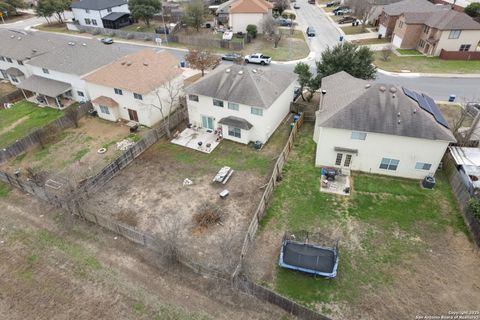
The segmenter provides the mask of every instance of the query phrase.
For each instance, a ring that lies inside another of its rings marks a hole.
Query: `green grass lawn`
[[[277,48],[273,48],[273,42],[264,38],[263,35],[260,35],[244,48],[243,52],[249,54],[259,52],[271,57],[274,61],[285,61],[301,59],[307,57],[310,52],[302,31],[296,30],[291,36],[290,30],[282,29],[283,36],[279,43]]]
[[[396,49],[397,52],[402,55],[423,55],[418,50],[412,49]]]
[[[10,186],[0,181],[0,198],[5,197],[9,194],[11,190],[12,190]]]
[[[355,40],[351,42],[360,45],[368,45],[379,44],[383,44],[387,45],[390,41],[389,40],[384,38],[381,39],[375,38],[371,39],[367,39]]]
[[[144,32],[155,33],[155,29],[158,25],[154,23],[150,23],[150,24],[148,27],[145,23],[141,22],[137,22],[139,23],[135,23],[128,26],[123,27],[121,30],[127,31],[130,32]]]
[[[24,100],[17,103],[10,109],[4,109],[0,110],[0,147],[4,147],[27,135],[35,128],[40,128],[62,116],[63,112],[50,108],[41,108],[34,104]]]
[[[312,141],[313,125],[305,123],[302,127],[291,157],[284,169],[283,180],[274,193],[273,200],[265,218],[261,223],[261,233],[268,228],[274,228],[280,232],[300,230],[320,232],[330,237],[335,231],[339,236],[340,259],[337,278],[330,280],[312,277],[299,273],[277,267],[274,283],[270,284],[278,292],[312,308],[322,303],[346,303],[351,307],[360,301],[364,292],[373,288],[387,287],[393,284],[389,268],[397,265],[410,254],[423,252],[427,235],[439,234],[449,228],[457,232],[467,232],[462,218],[458,211],[447,180],[441,172],[436,176],[438,185],[432,190],[421,189],[418,181],[391,177],[363,174],[353,174],[353,193],[349,198],[319,192],[320,169],[314,166],[316,144]],[[423,241],[415,241],[419,236]],[[323,309],[318,311],[329,313]]]
[[[42,31],[51,32],[70,33],[75,33],[73,32],[68,30],[66,26],[66,24],[54,23],[50,23],[52,24],[44,24],[36,26],[34,28]]]
[[[351,26],[341,27],[341,28],[347,36],[348,35],[358,34],[365,33],[369,33],[368,29],[363,30],[362,26],[361,25],[355,26],[353,26],[349,25]]]
[[[375,55],[375,59],[374,63],[377,67],[388,71],[399,72],[402,70],[409,70],[413,72],[428,73],[451,73],[455,74],[474,73],[480,73],[480,60],[473,61],[453,60],[442,60],[437,57],[427,57],[423,56],[403,57],[392,55],[389,60],[385,62],[381,58],[381,53],[377,52]]]

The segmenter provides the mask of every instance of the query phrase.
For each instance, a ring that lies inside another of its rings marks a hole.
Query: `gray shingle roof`
[[[322,89],[327,91],[321,110],[317,113],[316,126],[367,132],[371,132],[434,140],[455,141],[453,134],[446,128],[439,124],[431,114],[420,108],[416,102],[405,95],[401,87],[388,84],[371,84],[365,80],[357,79],[344,72],[341,72],[322,79]],[[382,93],[381,88],[387,89]],[[396,90],[394,94],[389,90]]]
[[[233,116],[228,116],[230,117],[226,117],[219,120],[219,123],[222,124],[238,128],[245,130],[250,130],[253,126],[251,123],[246,120],[242,118]]]
[[[426,13],[417,13],[409,12],[405,13],[406,23],[415,24],[424,24],[433,28],[444,30],[480,30],[480,24],[464,13],[459,12],[452,10],[442,11]]]
[[[82,0],[71,3],[71,8],[76,8],[94,10],[100,10],[110,8],[117,6],[123,5],[128,3],[128,0]]]
[[[201,95],[245,105],[265,108],[269,108],[272,104],[297,78],[295,73],[264,68],[253,68],[245,66],[235,65],[231,65],[226,67],[217,69],[209,73],[202,79],[187,87],[186,92]]]
[[[24,80],[16,86],[22,89],[35,92],[51,97],[55,97],[71,89],[71,84],[42,77],[33,75],[28,78]]]
[[[9,75],[18,77],[19,76],[24,76],[24,73],[20,70],[19,69],[14,67],[11,67],[7,69],[6,72]]]
[[[19,60],[28,60],[28,63],[35,66],[70,74],[83,75],[100,67],[120,57],[132,52],[132,50],[121,46],[113,45],[106,46],[96,39],[75,39],[72,46],[72,38],[69,37],[38,32],[25,32],[21,33],[8,30],[0,29],[0,55]]]
[[[384,12],[391,16],[397,16],[403,13],[408,12],[435,12],[441,10],[450,10],[450,6],[446,5],[436,5],[432,3],[427,0],[406,0],[387,5],[384,6]]]
[[[113,12],[109,14],[103,17],[102,16],[102,20],[110,21],[114,21],[126,15],[129,15],[129,13],[123,12]]]

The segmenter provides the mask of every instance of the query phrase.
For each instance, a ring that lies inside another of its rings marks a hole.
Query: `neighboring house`
[[[351,170],[418,179],[435,173],[449,144],[456,141],[432,98],[395,85],[375,83],[355,78],[343,71],[322,79],[322,90],[325,90],[316,119],[314,134],[314,140],[317,144],[316,157],[316,166],[336,167],[347,173]],[[429,113],[423,108],[429,108]]]
[[[442,4],[449,5],[455,10],[459,12],[464,12],[465,6],[466,8],[469,4],[477,2],[477,3],[480,2],[479,0],[433,0],[433,3],[438,4]]]
[[[87,82],[87,87],[91,97],[91,101],[99,116],[104,119],[114,121],[121,119],[136,122],[146,126],[153,126],[172,110],[169,110],[169,94],[168,87],[172,88],[171,92],[176,89],[180,94],[183,86],[182,70],[178,66],[178,61],[175,57],[163,50],[149,48],[121,58],[83,77],[83,80]]]
[[[430,13],[438,11],[447,10],[451,10],[449,6],[440,5],[436,5],[432,3],[427,0],[405,0],[398,2],[383,6],[383,11],[379,18],[379,23],[378,30],[379,34],[383,37],[391,37],[398,19],[400,15],[408,12],[419,13]]]
[[[402,0],[369,0],[371,7],[369,13],[367,17],[367,23],[368,23],[374,26],[378,26],[379,24],[379,19],[381,14],[382,14],[384,6],[387,5],[401,1]]]
[[[295,74],[288,72],[262,68],[256,69],[244,66],[230,65],[230,66],[213,71],[200,80],[186,88],[189,120],[193,126],[213,130],[221,129],[224,138],[245,144],[251,141],[259,141],[265,144],[290,111],[290,104],[293,98],[296,81]]]
[[[449,51],[460,51],[462,52],[475,51],[480,40],[480,24],[464,13],[451,10],[422,13],[407,12],[400,15],[397,21],[392,37],[392,44],[397,47],[408,49],[415,49],[427,55],[438,56],[442,50]]]
[[[128,7],[128,0],[82,0],[71,3],[71,7],[74,18],[80,25],[102,27],[104,28],[117,29],[132,23],[132,21]]]
[[[14,31],[3,29],[0,33],[0,77],[7,79],[30,96],[30,93],[39,98],[37,101],[56,108],[61,108],[65,106],[60,100],[88,101],[89,97],[84,81],[80,77],[120,57],[128,53],[118,46],[106,46],[96,39],[80,39],[73,41],[67,37],[36,32]]]
[[[460,147],[452,146],[449,149],[450,154],[452,157],[456,167],[463,182],[466,187],[471,195],[480,196],[480,150],[477,146],[477,148]]]
[[[264,17],[268,15],[272,15],[273,4],[264,0],[230,0],[218,6],[220,7],[216,11],[217,19],[217,23],[219,22],[230,27],[233,32],[246,32],[247,26],[251,24],[257,26],[257,31],[262,34],[261,22]]]

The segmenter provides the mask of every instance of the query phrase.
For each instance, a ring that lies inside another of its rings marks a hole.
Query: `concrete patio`
[[[334,181],[327,181],[327,180],[325,176],[321,176],[320,181],[320,191],[322,192],[335,194],[342,195],[350,195],[351,191],[350,175],[336,175]],[[345,192],[347,188],[348,188],[348,192]]]
[[[207,130],[199,128],[195,129],[190,128],[186,128],[173,139],[171,140],[171,144],[172,143],[206,153],[210,153],[217,147],[221,140],[221,139],[217,141],[218,136],[213,132],[208,132]]]

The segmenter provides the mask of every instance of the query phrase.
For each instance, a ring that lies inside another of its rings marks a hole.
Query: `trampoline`
[[[337,245],[330,247],[326,247],[299,242],[294,240],[284,239],[279,258],[279,266],[285,268],[302,272],[316,276],[320,276],[328,278],[332,278],[336,277],[338,264],[338,250]]]

